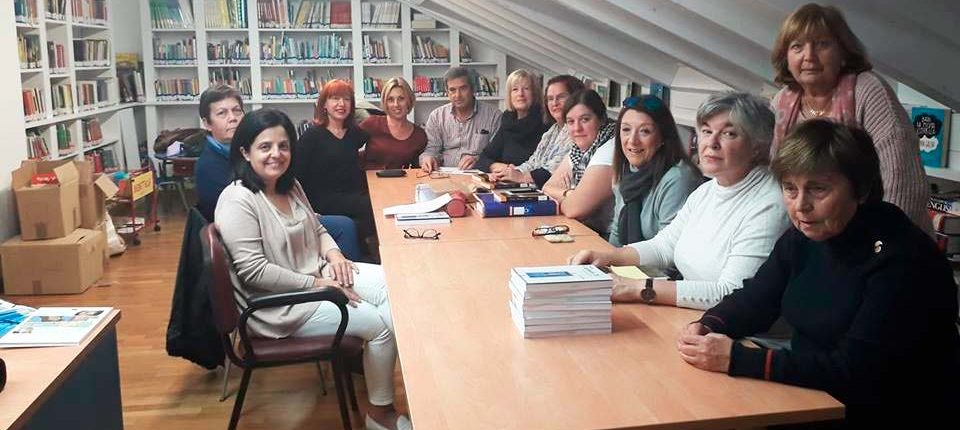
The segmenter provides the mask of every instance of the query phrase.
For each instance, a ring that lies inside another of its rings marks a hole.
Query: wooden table
[[[414,203],[416,183],[427,183],[433,186],[450,188],[453,183],[469,184],[470,177],[462,175],[453,175],[445,179],[417,178],[420,169],[407,170],[407,176],[399,178],[378,178],[373,171],[368,171],[367,176],[372,206],[380,245],[417,244],[427,241],[404,239],[403,228],[432,229],[442,232],[440,242],[530,238],[534,228],[543,225],[566,225],[570,227],[570,236],[598,236],[594,231],[576,221],[563,216],[546,216],[482,218],[476,210],[471,209],[466,217],[452,219],[451,224],[400,227],[396,226],[392,218],[383,216],[383,209],[390,206]]]
[[[2,349],[0,355],[4,360],[7,368],[7,383],[0,396],[0,429],[106,429],[123,429],[117,350],[116,324],[120,318],[120,312],[114,309],[79,346],[62,347]]]
[[[683,362],[676,350],[677,334],[684,325],[700,316],[700,311],[637,304],[613,306],[614,334],[524,340],[513,323],[508,310],[508,273],[513,266],[563,265],[567,257],[582,248],[603,249],[611,246],[597,236],[585,236],[570,244],[552,244],[530,238],[483,241],[438,241],[417,246],[381,246],[408,404],[417,430],[458,429],[525,429],[724,428],[748,427],[841,418],[844,406],[823,392],[699,370]]]

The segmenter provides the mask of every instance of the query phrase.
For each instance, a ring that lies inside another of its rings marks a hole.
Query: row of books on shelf
[[[98,25],[106,25],[109,19],[107,6],[108,0],[71,0],[73,21]]]
[[[159,79],[154,81],[155,93],[159,101],[193,101],[198,99],[200,91],[200,84],[198,79]]]
[[[73,92],[72,87],[69,83],[64,83],[51,86],[51,94],[53,113],[54,116],[70,114],[74,112]]]
[[[232,41],[224,40],[220,42],[212,42],[207,44],[207,54],[208,64],[250,64],[250,51],[249,40],[245,38],[242,40],[234,40]]]
[[[211,69],[210,74],[211,86],[222,84],[228,85],[238,90],[242,96],[252,96],[252,90],[251,83],[249,77],[243,77],[238,69],[232,68],[221,68],[219,69]]]
[[[46,17],[49,18],[59,20],[65,20],[67,11],[67,0],[45,0],[46,6],[46,11],[45,9]]]
[[[363,90],[365,95],[372,98],[378,98],[382,95],[383,84],[384,80],[379,78],[365,77],[363,80]]]
[[[399,21],[401,6],[399,2],[379,3],[366,2],[361,4],[361,23],[363,28],[399,28]]]
[[[142,63],[138,54],[134,53],[117,53],[115,56],[117,76],[121,102],[125,103],[134,102],[141,102],[145,101],[144,81],[143,80]]]
[[[391,62],[392,55],[391,57],[390,47],[386,37],[386,35],[379,40],[374,39],[369,35],[363,35],[363,57],[366,62],[371,63],[385,62],[387,63]]]
[[[352,43],[340,34],[318,35],[316,41],[308,40],[297,40],[285,35],[280,37],[272,36],[261,42],[260,51],[261,60],[267,64],[278,63],[282,64],[287,63],[352,63]]]
[[[446,86],[444,78],[440,77],[414,76],[413,89],[418,96],[425,96],[442,97],[446,95]],[[478,74],[471,77],[476,96],[497,96],[497,79],[490,78]]]
[[[16,22],[31,24],[37,24],[39,16],[38,5],[36,0],[14,0],[14,4],[15,18]]]
[[[87,118],[81,120],[81,136],[85,146],[97,145],[103,142],[103,135],[100,123],[98,118]]]
[[[247,0],[206,0],[205,7],[205,23],[207,28],[247,28]]]
[[[260,26],[264,28],[351,28],[351,6],[349,1],[306,0],[258,0],[258,13]]]
[[[37,129],[28,129],[26,135],[31,158],[47,158],[50,154],[49,147],[46,141],[46,131]],[[63,123],[53,125],[56,142],[59,155],[67,155],[75,151],[75,147],[73,143],[72,136],[70,129],[70,124]]]
[[[118,78],[120,95],[120,99],[122,103],[141,102],[145,101],[145,92],[143,84],[143,75],[139,70],[133,69],[122,69],[118,67]]]
[[[77,96],[79,100],[79,104],[82,110],[87,110],[105,106],[114,103],[110,96],[110,90],[111,78],[101,78],[101,79],[82,81],[77,81]]]
[[[49,67],[57,71],[65,71],[68,67],[66,50],[63,44],[52,41],[47,42],[48,59]]]
[[[31,121],[41,119],[47,111],[47,108],[44,101],[43,92],[42,88],[24,88],[22,91],[23,107],[26,121]]]
[[[109,40],[103,39],[82,39],[73,41],[74,53],[74,59],[78,67],[88,66],[108,66],[110,62]]]
[[[150,0],[149,5],[152,28],[162,29],[193,28],[194,24],[192,9],[192,3],[188,0]]]
[[[335,78],[332,73],[328,73],[327,77],[318,77],[315,72],[309,71],[303,79],[296,79],[294,72],[289,73],[287,77],[283,78],[279,77],[274,79],[263,79],[261,85],[262,93],[265,99],[303,99],[316,98],[326,82]]]
[[[41,44],[38,36],[34,35],[25,35],[18,33],[18,56],[21,69],[31,69],[40,68],[42,60]]]
[[[413,63],[449,62],[449,50],[443,45],[433,40],[429,37],[417,35],[414,40],[413,47]]]
[[[153,52],[154,64],[162,65],[169,64],[195,64],[197,56],[196,49],[196,39],[193,37],[173,42],[165,42],[155,37],[152,42],[153,46]]]

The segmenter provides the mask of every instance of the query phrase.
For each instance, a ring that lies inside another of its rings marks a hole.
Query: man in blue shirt
[[[203,126],[207,131],[206,144],[195,165],[195,178],[199,211],[208,221],[212,221],[219,196],[223,190],[233,179],[232,167],[230,163],[230,145],[237,127],[245,114],[241,94],[234,88],[221,84],[209,88],[203,92],[200,98],[199,112]],[[321,215],[320,221],[335,240],[343,253],[348,259],[356,261],[361,257],[355,222],[348,217],[333,215]]]

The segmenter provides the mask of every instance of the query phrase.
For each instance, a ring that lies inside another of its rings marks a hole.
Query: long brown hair
[[[807,41],[820,36],[831,36],[837,41],[844,53],[843,65],[840,74],[853,73],[858,74],[865,71],[872,70],[872,65],[868,59],[866,50],[858,37],[853,33],[840,10],[832,6],[824,6],[814,3],[809,3],[799,8],[786,18],[782,25],[771,54],[771,61],[775,74],[775,82],[795,89],[798,84],[788,68],[787,55],[791,43],[795,41]]]
[[[356,105],[355,98],[352,85],[347,81],[339,79],[335,79],[327,82],[323,87],[316,104],[313,124],[318,127],[326,127],[329,121],[329,118],[325,109],[325,103],[330,97],[337,96],[343,97],[349,99],[350,105],[348,111],[348,115],[344,123],[344,127],[349,127],[354,125],[354,112]]]
[[[669,109],[658,97],[651,95],[645,95],[638,97],[630,97],[624,101],[629,107],[625,106],[621,109],[617,121],[617,131],[615,135],[615,145],[613,162],[614,172],[614,183],[619,183],[622,174],[628,163],[623,153],[622,140],[619,132],[623,117],[629,111],[634,111],[646,114],[653,119],[662,142],[661,146],[650,160],[654,173],[654,187],[668,170],[678,163],[683,162],[694,170],[699,172],[698,167],[692,163],[679,136],[675,121]]]

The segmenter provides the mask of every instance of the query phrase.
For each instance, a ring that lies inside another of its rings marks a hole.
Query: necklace
[[[823,107],[819,109],[815,109],[809,101],[810,100],[804,100],[803,103],[806,113],[813,117],[821,117],[829,113],[832,104],[832,100],[828,101],[828,103]]]

